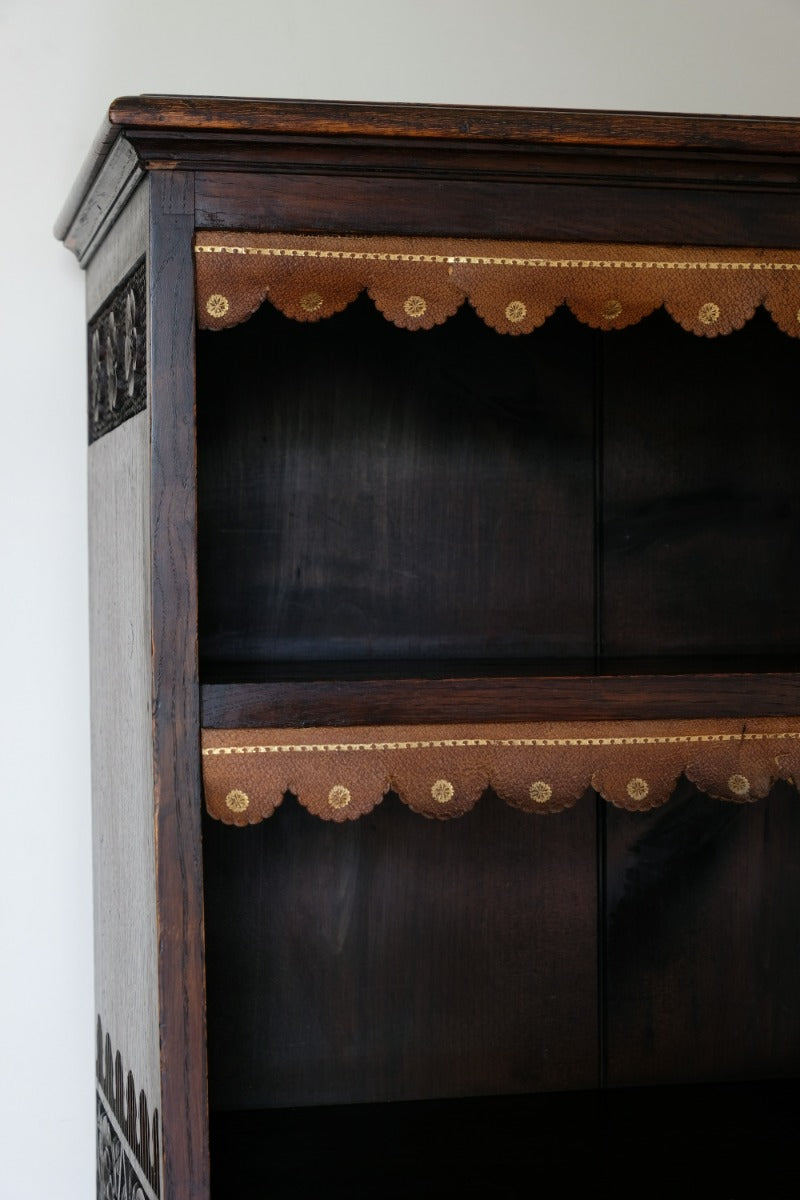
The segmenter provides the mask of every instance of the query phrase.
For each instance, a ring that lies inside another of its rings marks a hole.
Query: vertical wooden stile
[[[205,1200],[208,1195],[208,1159],[201,838],[200,825],[199,700],[197,659],[193,273],[194,177],[190,172],[154,172],[151,187],[150,298],[154,319],[151,325],[151,508],[153,631],[153,723],[156,819],[163,1140],[165,1160],[164,1196],[182,1200]]]

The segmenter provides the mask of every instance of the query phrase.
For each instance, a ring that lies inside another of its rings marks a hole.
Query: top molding
[[[551,144],[574,143],[604,147],[692,148],[706,150],[714,147],[738,153],[749,152],[797,153],[800,120],[793,118],[691,115],[613,111],[474,106],[354,103],[305,100],[243,99],[178,96],[120,97],[109,106],[108,126],[130,132],[149,130],[243,134],[437,138],[464,140],[493,140]]]
[[[620,182],[634,186],[661,186],[800,193],[800,119],[492,107],[209,98],[180,96],[140,96],[115,99],[58,220],[55,232],[81,259],[86,257],[100,224],[107,224],[145,171],[170,169],[373,174],[530,178],[553,181]]]

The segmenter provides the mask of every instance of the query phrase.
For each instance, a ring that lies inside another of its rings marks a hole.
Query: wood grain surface
[[[800,979],[797,956],[795,916],[800,898],[800,870],[794,850],[800,835],[800,807],[796,790],[782,783],[761,804],[730,805],[704,797],[684,782],[666,808],[650,814],[607,813],[606,1005],[607,1023],[607,1079],[610,1086],[794,1078],[800,1073],[800,1037],[795,1000]]]
[[[297,137],[314,134],[347,138],[368,137],[432,137],[458,141],[480,140],[619,148],[634,147],[739,153],[797,153],[797,120],[787,117],[693,115],[591,110],[322,101],[150,95],[117,98],[109,108],[109,124],[126,129],[172,129],[183,132],[271,133]]]
[[[158,897],[159,977],[165,1195],[204,1200],[208,1193],[208,1168],[202,878],[198,736],[199,724],[196,651],[194,365],[191,236],[193,225],[193,176],[174,172],[151,176],[150,291],[151,329],[151,511],[153,642],[153,740],[156,812],[156,862]]]
[[[598,1084],[595,805],[590,802],[551,819],[517,813],[487,795],[467,818],[446,824],[409,814],[396,798],[348,828],[329,829],[288,800],[269,822],[245,831],[206,823],[207,912],[210,1098],[216,1109],[254,1108],[594,1087]]]
[[[795,653],[800,649],[797,594],[800,587],[800,562],[791,550],[800,524],[800,482],[788,447],[800,440],[800,411],[794,401],[794,382],[800,369],[800,342],[783,336],[765,312],[759,311],[743,329],[705,345],[671,325],[665,313],[656,314],[636,328],[608,337],[605,348],[603,506],[603,653],[611,655],[715,655]]]
[[[536,338],[500,339],[468,311],[420,337],[394,328],[364,299],[337,317],[310,327],[285,319],[269,305],[229,334],[203,334],[198,367],[200,640],[204,660],[268,661],[585,657],[593,654],[593,332],[564,319],[550,321]]]

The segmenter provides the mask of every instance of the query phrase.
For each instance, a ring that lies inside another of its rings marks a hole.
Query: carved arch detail
[[[97,1048],[96,1057],[97,1105],[97,1196],[103,1200],[149,1200],[150,1196],[160,1197],[161,1177],[160,1120],[158,1110],[154,1108],[151,1119],[147,1098],[143,1090],[138,1093],[132,1071],[125,1072],[120,1051],[114,1053],[110,1035],[103,1032],[102,1021],[98,1015],[96,1028]]]

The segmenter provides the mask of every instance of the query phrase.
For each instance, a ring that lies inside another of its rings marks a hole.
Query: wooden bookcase
[[[549,816],[518,812],[489,794],[460,822],[426,822],[391,795],[370,815],[342,825],[317,821],[289,797],[270,820],[241,830],[204,815],[200,730],[495,723],[800,718],[798,340],[760,308],[727,337],[694,337],[661,308],[624,329],[593,327],[562,304],[537,330],[502,337],[467,304],[428,332],[396,328],[364,294],[326,321],[292,321],[268,301],[229,331],[197,329],[194,238],[197,232],[667,247],[667,252],[800,251],[800,124],[796,120],[149,97],[116,100],[56,229],[87,271],[93,769],[98,1046],[98,1184],[104,1196],[196,1200],[231,1196],[506,1195],[521,1155],[568,1162],[577,1140],[609,1170],[653,1157],[655,1125],[671,1143],[668,1170],[680,1178],[700,1146],[717,1153],[718,1180],[790,1168],[790,1091],[800,1068],[798,937],[800,804],[789,779],[754,804],[726,804],[682,779],[666,806],[629,813],[587,792],[570,810]]]

